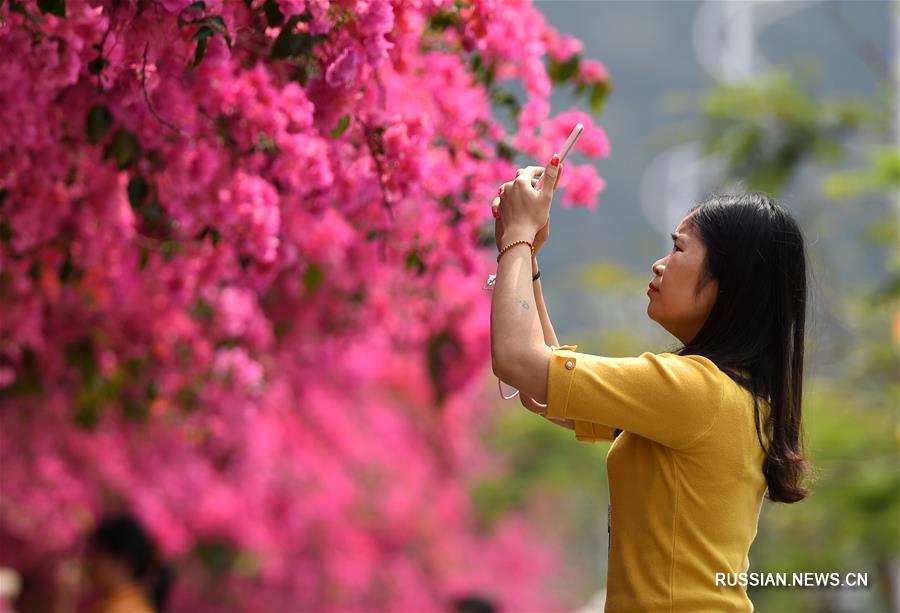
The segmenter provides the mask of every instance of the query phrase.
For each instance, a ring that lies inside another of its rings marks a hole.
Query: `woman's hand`
[[[499,195],[492,200],[492,213],[495,219],[495,240],[498,251],[503,247],[503,236],[505,228],[503,219],[499,211],[499,207],[502,199]],[[549,212],[546,223],[538,229],[534,236],[533,244],[535,256],[542,246],[549,239]],[[516,173],[517,178],[527,171],[532,169],[531,180],[531,185],[533,189],[546,169],[542,167],[519,168]],[[550,197],[552,201],[552,194],[558,184],[562,171],[563,165],[559,165],[556,172],[556,176],[551,191]],[[501,192],[505,191],[506,183],[501,188]]]
[[[542,416],[546,416],[547,407],[542,405],[538,403],[532,398],[525,395],[520,392],[519,394],[520,400],[522,405],[530,411],[537,414]]]

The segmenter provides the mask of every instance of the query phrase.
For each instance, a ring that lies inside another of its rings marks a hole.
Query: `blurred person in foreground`
[[[87,580],[88,595],[91,604],[87,610],[93,613],[158,613],[164,610],[165,600],[173,579],[173,574],[170,568],[159,559],[154,543],[140,523],[132,516],[123,514],[105,517],[95,528],[87,539],[87,549],[83,566],[71,565],[64,568],[61,578],[60,594],[56,604],[57,613],[69,612],[75,610],[80,599],[79,586],[81,575]]]

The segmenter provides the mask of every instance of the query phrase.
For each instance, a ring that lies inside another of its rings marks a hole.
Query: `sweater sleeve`
[[[711,360],[702,356],[644,352],[638,357],[605,357],[576,352],[577,345],[551,346],[548,383],[547,417],[575,420],[577,441],[612,440],[612,429],[619,428],[676,449],[688,447],[710,429],[721,405],[723,385],[719,370]]]
[[[606,442],[614,440],[614,428],[608,427],[601,424],[591,422],[578,419],[573,419],[575,427],[575,439],[581,442]],[[577,349],[577,345],[560,345],[558,348],[569,350],[573,350]],[[558,346],[553,346],[550,348],[555,350]]]

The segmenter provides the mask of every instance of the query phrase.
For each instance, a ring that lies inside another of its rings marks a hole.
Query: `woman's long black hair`
[[[708,358],[753,396],[757,436],[767,453],[763,468],[768,486],[768,499],[777,502],[793,503],[804,499],[810,492],[800,484],[811,467],[804,455],[801,426],[804,361],[804,341],[807,303],[807,258],[803,235],[792,215],[768,196],[757,193],[713,195],[691,208],[693,229],[706,245],[706,261],[695,295],[711,280],[718,280],[718,296],[707,320],[693,339],[676,352],[680,355],[700,355]],[[764,399],[771,409],[762,426],[767,443],[762,441],[760,399]]]
[[[106,516],[96,527],[88,539],[89,546],[95,551],[103,551],[120,559],[127,564],[132,578],[144,587],[156,611],[163,611],[166,598],[174,578],[173,570],[159,559],[155,545],[140,523],[132,516],[126,514]]]

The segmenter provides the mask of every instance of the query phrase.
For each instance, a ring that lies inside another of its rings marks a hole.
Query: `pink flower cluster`
[[[66,0],[64,17],[42,12],[35,0],[0,4],[0,204],[0,562],[27,570],[53,564],[73,552],[100,513],[128,507],[144,521],[180,572],[173,610],[436,610],[464,591],[486,594],[505,610],[560,608],[544,581],[556,569],[555,548],[530,530],[527,517],[507,513],[488,534],[478,530],[468,493],[471,482],[491,460],[477,438],[496,393],[489,375],[489,297],[480,288],[495,259],[475,239],[490,221],[489,198],[516,166],[496,153],[500,145],[517,148],[527,162],[546,159],[578,120],[587,126],[578,153],[600,159],[610,153],[604,131],[578,110],[549,118],[550,79],[542,66],[547,53],[560,60],[582,49],[579,41],[557,34],[526,1],[282,0],[269,4],[231,0],[136,2]],[[526,95],[516,132],[508,135],[492,109],[487,84],[472,77],[472,53],[493,71],[497,83],[522,82]],[[566,163],[564,203],[592,207],[604,185],[593,165]],[[219,543],[231,552],[223,582],[211,583],[202,552]],[[581,80],[605,79],[598,65],[583,61]],[[430,19],[450,15],[447,28],[429,27]],[[271,26],[273,3],[283,20]]]

